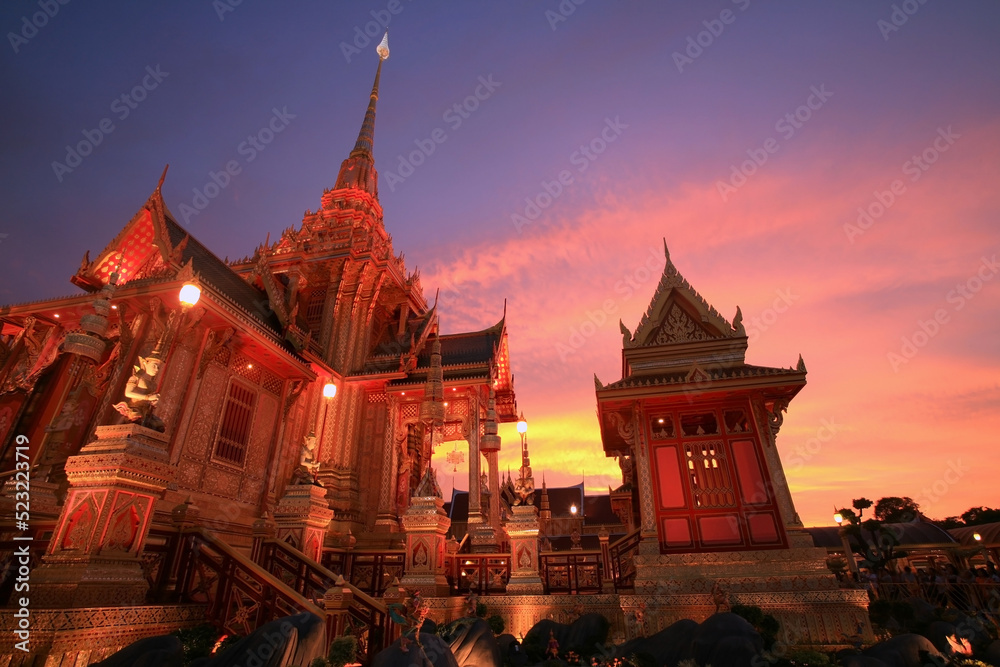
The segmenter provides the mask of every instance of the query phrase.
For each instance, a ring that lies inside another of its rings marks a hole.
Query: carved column
[[[500,516],[499,469],[498,458],[499,450],[495,450],[487,453],[486,457],[488,466],[488,480],[490,492],[489,501],[490,506],[489,511],[490,524],[495,531],[500,531]]]
[[[490,470],[490,520],[488,524],[483,522],[472,524],[470,519],[469,531],[471,535],[473,552],[495,552],[497,548],[497,539],[499,523],[499,486],[498,481],[493,481],[497,466],[497,454],[500,448],[501,440],[499,436],[495,406],[495,397],[491,389],[487,410],[487,414],[480,446],[481,451],[485,454]],[[478,482],[475,487],[477,504],[480,491]],[[480,477],[477,464],[476,476]]]
[[[398,400],[395,396],[387,395],[387,401],[386,422],[383,434],[383,448],[378,514],[375,525],[376,532],[396,532],[400,527],[394,510],[396,486],[396,477],[398,469],[398,449],[395,435],[398,422]]]
[[[511,575],[506,592],[510,595],[541,595],[543,591],[543,583],[539,574],[539,557],[538,537],[539,531],[538,512],[536,506],[523,504],[512,507],[512,516],[505,526],[511,542]]]
[[[286,491],[275,509],[274,519],[277,529],[277,539],[284,541],[288,541],[310,558],[317,562],[321,561],[323,543],[326,531],[334,514],[326,500],[326,489],[315,484],[296,484],[286,487]]]
[[[411,499],[411,504],[401,519],[406,533],[406,557],[405,574],[401,582],[401,586],[418,590],[426,597],[446,597],[450,593],[446,576],[445,535],[452,524],[443,509],[444,500],[439,495],[434,493],[429,484],[422,482],[415,495]],[[428,469],[428,475],[434,474]]]
[[[143,604],[148,587],[140,560],[155,505],[174,475],[176,469],[169,464],[167,435],[133,424],[98,427],[96,440],[85,446],[79,454],[68,459],[65,468],[70,486],[48,553],[32,576],[32,602],[41,607],[86,607]]]
[[[481,493],[480,472],[481,468],[480,433],[479,410],[478,402],[474,397],[470,397],[469,431],[467,438],[469,445],[469,500],[468,521],[469,525],[482,523],[481,504]]]
[[[655,521],[653,485],[647,446],[643,425],[643,415],[640,405],[634,405],[630,432],[620,433],[626,442],[631,445],[638,473],[641,532],[642,539],[656,541],[658,553],[658,533]]]

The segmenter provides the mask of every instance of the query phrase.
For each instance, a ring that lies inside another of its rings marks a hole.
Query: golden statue
[[[157,391],[157,384],[156,377],[163,364],[158,350],[154,350],[148,357],[138,357],[139,364],[135,366],[133,373],[126,384],[124,395],[126,400],[112,406],[129,422],[161,432],[165,432],[165,422],[154,414],[154,408],[160,397]]]

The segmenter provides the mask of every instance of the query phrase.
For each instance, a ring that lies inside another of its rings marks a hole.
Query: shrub
[[[342,667],[345,665],[356,661],[357,653],[357,639],[352,635],[345,635],[336,638],[332,641],[328,654],[328,660],[331,667]]]
[[[734,605],[731,609],[732,613],[742,617],[750,623],[757,631],[760,635],[766,649],[770,649],[776,640],[780,626],[780,622],[773,616],[765,613],[760,607],[752,605]]]
[[[494,635],[498,636],[504,633],[505,625],[504,619],[499,614],[494,614],[487,619],[487,622]]]

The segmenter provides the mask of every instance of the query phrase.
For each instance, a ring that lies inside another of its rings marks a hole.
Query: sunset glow
[[[858,497],[911,496],[932,519],[959,514],[971,506],[996,506],[995,453],[1000,423],[1000,81],[997,4],[927,2],[900,21],[891,2],[851,3],[614,3],[592,0],[566,14],[551,0],[539,3],[402,3],[391,13],[385,3],[243,3],[220,15],[210,2],[68,5],[34,36],[6,45],[0,168],[4,206],[0,228],[0,303],[15,303],[75,293],[69,281],[84,251],[103,249],[146,199],[169,162],[163,195],[177,221],[219,257],[240,258],[317,208],[354,143],[379,59],[374,51],[391,15],[392,58],[383,63],[374,150],[386,230],[410,271],[418,269],[429,302],[437,290],[443,332],[484,330],[506,316],[518,408],[528,416],[531,465],[539,488],[585,483],[591,494],[622,484],[618,464],[603,453],[595,412],[594,375],[606,383],[621,378],[622,323],[633,331],[650,302],[664,266],[664,239],[679,273],[730,322],[739,305],[749,338],[748,364],[791,368],[802,354],[809,381],[791,405],[777,440],[796,508],[806,525],[830,524],[833,511]],[[467,487],[468,463],[447,464],[450,441],[435,451],[445,495]],[[516,424],[501,425],[500,468],[516,476],[521,460]],[[0,12],[4,32],[19,30],[24,7],[6,4]]]

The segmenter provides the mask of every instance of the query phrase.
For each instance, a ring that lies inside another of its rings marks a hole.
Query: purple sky
[[[35,30],[23,26],[42,10],[37,1],[7,1],[0,10],[3,132],[0,136],[0,302],[9,303],[74,293],[68,281],[84,251],[102,249],[147,198],[166,162],[172,165],[163,192],[174,215],[219,256],[240,257],[316,208],[357,136],[375,67],[378,35],[354,54],[348,46],[371,22],[390,17],[391,57],[384,68],[374,143],[387,228],[430,294],[442,287],[445,331],[483,328],[498,321],[506,297],[519,404],[531,420],[532,460],[552,483],[575,483],[583,469],[595,489],[616,483],[614,462],[602,459],[594,416],[593,372],[606,382],[619,378],[621,339],[615,319],[634,328],[654,291],[665,236],[675,263],[688,280],[729,319],[739,303],[748,322],[758,318],[747,361],[789,367],[801,351],[810,370],[808,386],[793,403],[779,439],[798,509],[808,523],[828,522],[832,507],[858,496],[910,495],[935,518],[981,504],[1000,505],[992,468],[1000,425],[1000,270],[989,260],[1000,251],[998,156],[1000,149],[1000,7],[994,2],[644,2],[614,3],[604,0],[485,3],[399,2],[338,3],[245,1],[219,15],[225,1],[67,3]],[[198,214],[184,216],[211,177],[235,159],[240,171]],[[53,168],[86,134],[101,141],[74,169]],[[243,143],[271,122],[276,109],[285,126],[260,152]],[[398,167],[437,130],[442,142],[411,173]],[[505,432],[504,463],[516,468],[515,433]],[[918,333],[940,310],[944,321],[926,341]],[[859,206],[874,212],[892,197],[886,210],[857,227]],[[145,81],[142,102],[120,99]],[[465,102],[476,109],[461,117],[449,108]],[[545,204],[535,220],[526,198]],[[924,342],[906,357],[904,340]],[[912,161],[926,152],[933,165]]]

